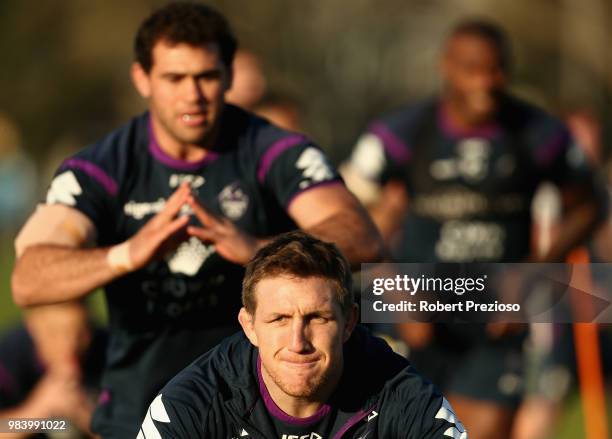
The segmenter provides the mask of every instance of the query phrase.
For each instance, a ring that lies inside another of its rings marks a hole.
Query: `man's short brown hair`
[[[160,41],[165,41],[173,46],[184,43],[192,46],[203,47],[209,43],[216,43],[219,47],[221,59],[227,68],[231,69],[234,56],[237,46],[237,42],[225,17],[215,9],[203,4],[192,2],[175,2],[166,5],[156,10],[142,23],[137,32],[134,43],[135,61],[139,63],[145,72],[149,73],[153,65],[153,48]]]
[[[335,245],[317,239],[300,230],[279,235],[273,242],[260,249],[247,266],[242,288],[242,304],[250,314],[254,315],[256,307],[255,289],[258,283],[265,278],[280,276],[286,276],[300,278],[318,277],[329,280],[334,286],[336,298],[344,314],[348,314],[354,302],[354,297],[352,289],[352,277],[349,263]]]

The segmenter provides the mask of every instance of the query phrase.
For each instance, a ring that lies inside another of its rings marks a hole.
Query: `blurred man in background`
[[[346,183],[369,196],[372,214],[385,236],[394,243],[394,260],[401,262],[482,262],[561,261],[572,248],[584,240],[602,218],[605,211],[600,190],[583,155],[562,123],[540,110],[508,94],[506,88],[510,67],[510,50],[506,35],[493,23],[471,19],[456,26],[446,41],[440,64],[443,87],[440,96],[403,109],[372,124],[359,141],[345,170]],[[420,371],[442,387],[471,434],[480,439],[508,437],[522,390],[522,346],[526,328],[500,324],[473,325],[407,324],[398,328],[401,336],[411,347],[410,357]],[[545,255],[531,255],[531,202],[537,186],[544,180],[551,180],[562,192],[563,218],[559,236]]]
[[[196,3],[171,3],[152,14],[140,27],[136,37],[132,79],[139,93],[147,100],[149,110],[62,163],[47,193],[46,203],[38,207],[19,234],[16,244],[21,250],[12,277],[13,298],[20,306],[27,306],[79,298],[104,285],[109,312],[110,348],[102,383],[105,397],[94,414],[93,431],[105,437],[135,437],[149,402],[169,378],[238,327],[235,316],[240,306],[240,284],[244,265],[272,235],[299,227],[339,245],[352,264],[379,259],[383,245],[373,224],[357,200],[348,191],[322,151],[306,137],[285,131],[233,105],[225,104],[224,95],[232,83],[232,62],[237,44],[224,17],[212,8]]]
[[[253,109],[254,113],[268,120],[278,126],[289,131],[298,132],[303,132],[302,119],[300,105],[295,101],[290,98],[279,96],[266,98]]]
[[[247,110],[253,110],[261,101],[266,93],[267,87],[267,82],[259,58],[253,53],[244,49],[240,49],[236,53],[232,66],[233,75],[231,86],[225,95],[226,101]]]
[[[0,340],[0,417],[5,418],[51,418],[55,417],[67,419],[75,429],[70,432],[77,436],[78,432],[89,433],[89,424],[100,390],[100,379],[104,364],[107,341],[105,332],[93,328],[85,305],[80,302],[67,302],[60,304],[35,307],[27,312],[24,325],[7,332]]]

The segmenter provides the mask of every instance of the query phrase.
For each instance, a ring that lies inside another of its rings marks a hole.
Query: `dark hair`
[[[186,2],[178,2],[169,4],[153,12],[141,25],[137,32],[134,43],[135,60],[140,64],[145,71],[149,72],[153,64],[152,53],[153,48],[157,42],[164,40],[172,44],[185,43],[194,46],[202,46],[209,43],[217,43],[220,50],[220,56],[224,64],[231,68],[237,44],[227,21],[218,11],[206,5]]]
[[[480,38],[492,44],[498,54],[501,68],[506,72],[509,72],[511,67],[511,47],[509,39],[505,31],[500,26],[493,22],[482,18],[472,18],[457,23],[453,28],[449,36],[449,40],[457,36],[463,36],[467,35]]]
[[[243,281],[242,294],[242,304],[250,314],[254,314],[256,306],[255,288],[262,279],[275,276],[286,275],[299,278],[318,277],[329,280],[334,286],[336,298],[346,316],[354,303],[354,297],[352,289],[352,277],[349,263],[334,244],[321,241],[301,231],[295,231],[280,235],[273,241],[258,251],[252,260],[248,263]]]

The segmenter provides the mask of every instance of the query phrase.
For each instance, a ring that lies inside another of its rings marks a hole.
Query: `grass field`
[[[10,274],[13,266],[14,254],[12,243],[13,239],[12,234],[0,233],[0,330],[2,330],[19,320],[21,314],[19,310],[14,304],[11,297],[10,286]]]

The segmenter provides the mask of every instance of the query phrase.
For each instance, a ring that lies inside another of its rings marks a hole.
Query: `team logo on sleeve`
[[[75,197],[82,194],[82,189],[72,171],[66,171],[54,178],[47,193],[46,202],[48,204],[53,204],[57,203],[72,206],[76,206],[76,201]]]
[[[436,419],[443,419],[454,426],[448,428],[444,433],[444,436],[449,437],[455,439],[467,439],[468,437],[467,432],[461,422],[457,419],[456,415],[449,402],[444,397],[443,400],[442,405],[439,410],[435,416]]]
[[[219,194],[218,199],[221,210],[226,217],[234,221],[240,219],[246,211],[249,205],[249,197],[241,187],[239,182],[234,182],[223,189]]]
[[[308,147],[301,154],[296,163],[297,168],[302,171],[302,175],[304,179],[300,182],[299,187],[304,189],[315,183],[330,180],[334,175],[332,169],[323,153],[315,147]]]

